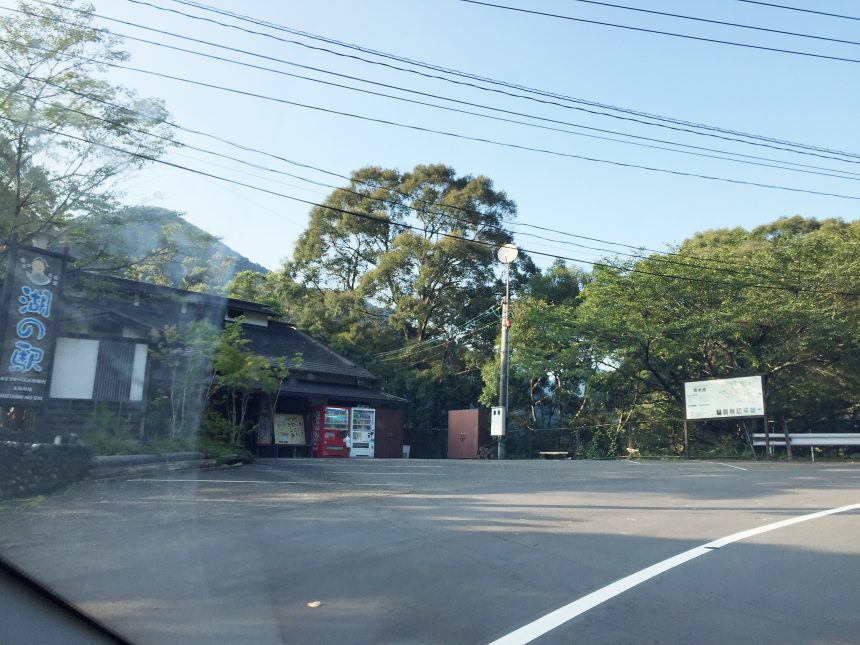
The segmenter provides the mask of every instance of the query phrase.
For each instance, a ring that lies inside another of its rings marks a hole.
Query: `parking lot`
[[[303,460],[261,460],[255,465],[84,482],[39,501],[7,503],[0,513],[0,552],[136,643],[489,643],[493,642],[588,643],[856,642],[860,627],[856,606],[860,585],[860,464],[618,461],[536,461]]]

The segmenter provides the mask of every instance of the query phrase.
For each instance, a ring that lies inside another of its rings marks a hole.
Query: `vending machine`
[[[375,449],[375,417],[376,413],[375,409],[363,407],[356,407],[351,409],[350,422],[351,446],[350,457],[366,457],[373,458]]]
[[[311,409],[312,453],[314,457],[349,457],[350,412],[349,408],[329,406],[319,406]]]

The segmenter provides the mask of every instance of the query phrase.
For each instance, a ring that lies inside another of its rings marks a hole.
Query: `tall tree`
[[[20,2],[15,12],[0,16],[0,37],[5,42],[0,50],[0,206],[5,214],[0,220],[0,238],[15,234],[24,239],[39,231],[52,231],[65,226],[71,219],[115,210],[117,194],[115,180],[124,172],[144,165],[147,158],[156,157],[169,145],[170,130],[165,124],[167,113],[160,101],[140,98],[132,91],[99,78],[108,63],[125,60],[118,38],[93,26],[93,7],[68,0],[57,0],[52,4]]]
[[[479,365],[491,357],[496,328],[484,318],[498,302],[500,287],[496,249],[513,238],[507,226],[515,218],[516,205],[485,176],[459,176],[453,168],[440,164],[420,165],[407,172],[366,166],[353,174],[349,186],[332,192],[322,207],[312,209],[310,221],[282,275],[282,288],[293,297],[283,306],[299,325],[323,336],[337,348],[365,362],[387,380],[391,390],[408,397],[422,397],[421,423],[440,424],[446,409],[476,402],[481,386]],[[529,258],[522,254],[514,280],[520,283],[535,269]],[[451,399],[439,394],[450,389]],[[384,358],[373,357],[387,351]]]
[[[697,235],[679,246],[672,257],[653,255],[639,261],[595,269],[578,312],[578,328],[591,347],[603,387],[622,391],[621,384],[629,384],[627,400],[615,399],[611,405],[631,407],[633,420],[651,427],[662,425],[662,437],[652,436],[653,441],[678,449],[684,380],[763,374],[766,379],[769,412],[809,427],[842,426],[860,412],[856,394],[860,377],[860,358],[856,351],[860,337],[860,223],[795,217],[782,219],[749,232],[741,229],[711,231]],[[699,440],[716,445],[725,433],[739,432],[736,424],[714,422],[696,426]]]

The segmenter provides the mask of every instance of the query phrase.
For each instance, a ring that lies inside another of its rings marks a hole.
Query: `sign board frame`
[[[684,382],[684,417],[689,420],[699,420],[745,418],[757,418],[765,415],[764,391],[764,381],[761,375],[754,376],[690,381]]]

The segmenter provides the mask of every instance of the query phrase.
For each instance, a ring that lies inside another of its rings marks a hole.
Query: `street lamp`
[[[509,314],[510,294],[510,265],[518,257],[518,248],[510,242],[499,248],[497,254],[498,260],[506,265],[506,284],[505,293],[502,303],[501,332],[499,405],[503,410],[504,425],[506,425],[508,413],[508,385],[509,363],[509,328],[511,323]],[[505,456],[504,445],[504,435],[500,435],[498,446],[498,459],[502,460]]]

